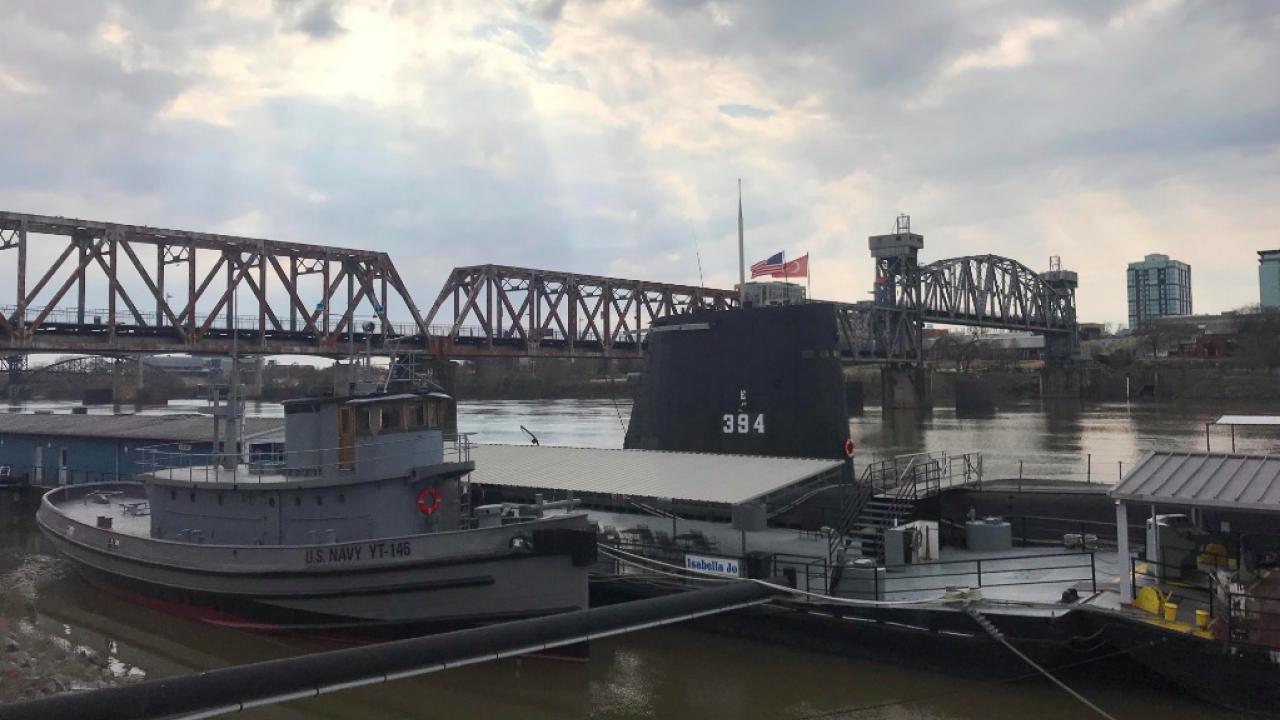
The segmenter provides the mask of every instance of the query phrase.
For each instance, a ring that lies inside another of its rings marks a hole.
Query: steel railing
[[[264,476],[304,477],[325,475],[330,472],[350,471],[355,464],[404,457],[406,450],[422,446],[423,440],[416,437],[408,437],[401,440],[363,446],[359,444],[306,450],[193,453],[181,444],[170,444],[140,448],[141,458],[138,463],[140,473],[168,479],[184,479],[191,482],[263,482]],[[442,459],[447,462],[471,462],[472,433],[442,434]]]
[[[87,308],[82,312],[76,307],[66,306],[51,309],[42,320],[41,327],[81,326],[106,330],[110,327],[110,311],[105,308]],[[367,321],[376,327],[370,335],[377,337],[410,337],[422,335],[420,328],[413,323],[395,322],[384,323],[378,315],[353,315],[341,334],[364,338],[366,334],[361,328]],[[172,329],[173,325],[165,315],[159,315],[154,311],[124,312],[117,310],[115,326],[117,331],[142,330],[150,331]],[[479,325],[464,325],[455,330],[451,324],[433,324],[426,327],[428,334],[437,337],[453,337],[459,340],[487,341],[491,334]],[[13,323],[31,324],[41,316],[43,308],[27,307],[20,318],[17,305],[0,305],[0,314]],[[250,336],[264,330],[259,324],[259,315],[236,315],[234,322],[236,334]],[[533,339],[541,342],[564,343],[572,338],[554,327],[532,331]],[[600,343],[605,341],[598,332],[584,326],[573,334],[572,341],[579,343]],[[343,318],[343,314],[320,314],[313,325],[322,330],[336,328]],[[622,333],[612,341],[643,343],[648,336],[648,328]],[[283,320],[279,330],[269,323],[265,328],[268,333],[288,332],[307,333],[305,321],[299,320],[293,329]],[[505,340],[524,341],[519,332],[512,328],[493,333],[493,340],[500,343]],[[226,313],[218,313],[210,325],[210,332],[220,334],[228,331]],[[182,328],[202,327],[211,317],[206,313],[196,313],[194,321],[183,317]]]
[[[1081,551],[1030,555],[997,556],[977,559],[947,560],[897,565],[878,564],[879,571],[869,574],[873,597],[890,599],[912,593],[938,593],[959,587],[996,588],[1087,583],[1092,592],[1097,593],[1097,564],[1094,551]],[[832,588],[836,565],[820,557],[781,553],[760,553],[768,558],[767,579],[783,578],[791,587],[818,594],[853,597],[866,593]],[[683,566],[685,554],[707,554],[736,561],[745,570],[752,561],[750,557],[713,548],[698,548],[675,542],[655,543],[602,541],[606,546],[677,566]],[[615,574],[623,574],[622,562],[611,560]],[[668,575],[668,579],[684,582],[697,582],[698,578],[673,578]]]

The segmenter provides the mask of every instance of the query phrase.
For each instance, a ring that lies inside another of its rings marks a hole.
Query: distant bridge
[[[15,304],[0,307],[0,355],[57,352],[98,354],[159,353],[227,354],[235,337],[238,352],[250,355],[294,354],[340,357],[353,352],[420,353],[453,358],[508,356],[638,358],[650,324],[657,318],[701,309],[722,310],[738,306],[737,291],[498,265],[455,267],[424,318],[389,255],[381,252],[0,211],[0,261],[10,251]],[[1066,358],[1075,344],[1075,274],[1057,269],[1039,275],[1015,260],[992,255],[970,256],[917,265],[923,239],[903,223],[895,233],[869,239],[877,270],[873,302],[837,305],[843,352],[848,361],[916,365],[923,361],[923,324],[935,323],[1029,330],[1045,334],[1052,355]],[[106,287],[106,303],[90,304],[89,286]],[[61,248],[58,254],[29,252],[33,234],[42,250]]]
[[[649,326],[657,318],[703,309],[722,310],[738,306],[737,291],[495,265],[454,268],[427,316],[428,324],[444,316],[452,318],[442,336],[432,338],[432,350],[450,357],[508,355],[570,356],[589,354],[638,357]]]
[[[227,354],[234,332],[240,353],[340,356],[368,350],[377,353],[425,352],[444,357],[544,355],[554,357],[600,356],[639,357],[645,332],[653,318],[698,308],[723,309],[737,304],[736,292],[681,285],[493,265],[454,269],[425,320],[387,253],[0,211],[0,251],[16,252],[11,275],[16,304],[0,306],[0,352],[159,353]],[[61,252],[48,261],[35,259],[28,244],[37,241],[42,250],[60,241],[30,236],[61,236]],[[89,285],[106,286],[106,303],[89,304]]]
[[[923,237],[910,231],[909,218],[901,215],[895,233],[870,237],[869,246],[877,265],[873,301],[839,307],[841,343],[846,356],[862,362],[918,364],[923,361],[923,328],[925,324],[958,325],[1035,332],[1046,336],[1046,359],[1053,364],[1069,363],[1078,344],[1075,293],[1078,282],[1076,273],[1063,270],[1055,257],[1048,272],[1037,273],[1016,260],[994,255],[975,255],[941,260],[920,267],[917,254],[923,247]]]

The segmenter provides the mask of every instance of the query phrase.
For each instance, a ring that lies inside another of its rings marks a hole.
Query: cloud
[[[337,20],[337,7],[339,3],[335,0],[273,0],[276,12],[282,19],[288,29],[301,33],[311,38],[323,40],[331,38],[343,32],[344,28]]]
[[[738,118],[757,119],[766,119],[775,114],[773,110],[742,104],[723,104],[718,106],[719,112],[730,117]]]
[[[453,265],[493,262],[696,283],[728,286],[736,280],[736,179],[743,178],[748,255],[812,252],[814,295],[841,300],[865,299],[873,275],[865,241],[906,211],[926,240],[923,260],[994,251],[1042,269],[1053,254],[1081,275],[1080,306],[1085,320],[1124,320],[1124,265],[1148,252],[1165,252],[1194,265],[1196,311],[1224,310],[1256,300],[1255,249],[1273,245],[1280,185],[1280,86],[1270,80],[1280,57],[1280,10],[1266,3],[1046,1],[945,4],[810,2],[804,4],[523,0],[511,4],[209,0],[198,3],[19,0],[0,29],[0,137],[10,138],[0,188],[7,209],[262,235],[286,240],[387,249],[414,283],[419,304],[428,305]]]
[[[1027,64],[1032,58],[1032,45],[1036,41],[1057,36],[1063,32],[1063,23],[1054,19],[1035,18],[1027,21],[1003,33],[995,44],[965,54],[950,62],[943,70],[943,76],[950,78],[970,70],[981,69],[1015,68]]]

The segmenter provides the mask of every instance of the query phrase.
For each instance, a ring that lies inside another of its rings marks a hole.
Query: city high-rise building
[[[1264,308],[1271,308],[1280,309],[1280,249],[1275,250],[1258,251],[1259,261],[1259,274],[1260,306]]]
[[[1141,328],[1146,320],[1157,317],[1192,314],[1191,269],[1189,265],[1172,259],[1162,254],[1148,254],[1143,261],[1128,264],[1127,276],[1129,326],[1132,331]]]

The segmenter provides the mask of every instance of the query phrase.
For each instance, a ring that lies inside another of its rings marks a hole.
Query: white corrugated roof
[[[1280,426],[1280,416],[1252,415],[1225,415],[1216,420],[1214,424],[1221,425],[1233,425]]]
[[[0,434],[69,436],[132,439],[147,441],[190,442],[210,441],[213,433],[213,418],[203,415],[95,415],[32,413],[0,413]],[[244,436],[249,437],[283,429],[284,419],[251,417],[241,419]]]
[[[476,483],[600,494],[611,494],[729,504],[747,502],[840,467],[841,462],[833,460],[785,458],[653,451],[580,448],[522,445],[481,445],[472,447],[472,459],[477,463],[471,479]]]
[[[1175,452],[1153,452],[1142,459],[1108,494],[1117,499],[1164,504],[1280,513],[1280,457],[1231,453]]]

